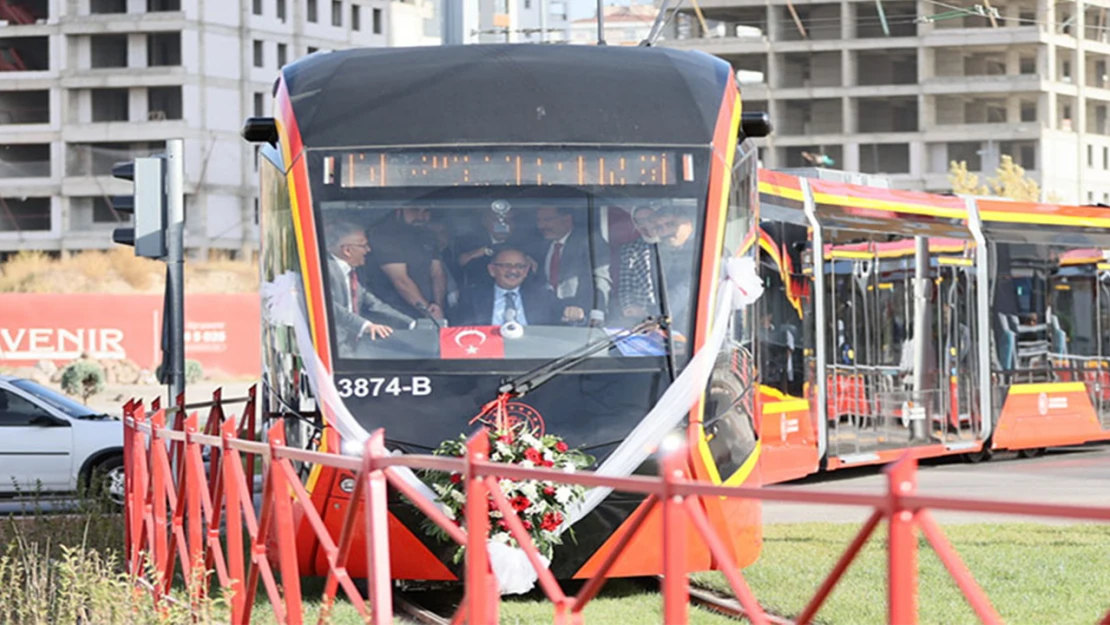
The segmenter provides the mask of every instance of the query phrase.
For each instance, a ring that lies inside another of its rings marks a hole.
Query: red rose
[[[557,513],[546,513],[543,518],[541,524],[541,529],[548,531],[553,531],[557,529],[561,522],[561,516]]]
[[[546,486],[543,491],[544,494],[548,496],[554,496],[556,489],[552,486]]]
[[[507,521],[503,519],[502,519],[497,522],[499,528],[503,529],[507,529],[508,527]]]
[[[543,460],[540,462],[540,466],[547,468],[553,467],[554,466],[554,462],[549,460]]]
[[[525,459],[532,462],[534,464],[542,464],[543,458],[539,451],[534,448],[530,448],[525,451]]]
[[[525,529],[530,531],[533,527],[533,524],[528,520],[523,520],[523,525]]]
[[[514,442],[511,434],[503,434],[497,439],[501,442],[510,445]]]
[[[497,506],[493,499],[489,499],[488,502],[488,509],[492,511],[497,509]]]
[[[451,483],[459,484],[462,480],[461,474],[457,473],[453,473],[450,475],[450,479]]]
[[[517,512],[523,511],[530,507],[531,503],[528,498],[522,495],[518,495],[511,500],[511,504],[514,510],[519,511]]]
[[[558,441],[555,446],[556,451],[560,453],[564,453],[568,451],[569,447],[564,441]]]

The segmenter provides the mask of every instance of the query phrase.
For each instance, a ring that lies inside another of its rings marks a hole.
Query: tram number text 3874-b
[[[375,397],[385,394],[396,396],[403,394],[409,394],[413,396],[425,396],[431,394],[431,380],[427,377],[414,376],[408,379],[396,377],[389,378],[381,377],[366,378],[362,377],[337,379],[337,386],[340,398],[358,397],[356,398]]]

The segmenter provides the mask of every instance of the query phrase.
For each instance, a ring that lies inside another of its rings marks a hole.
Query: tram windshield
[[[688,148],[560,148],[494,148],[376,149],[310,150],[309,171],[326,278],[325,286],[337,355],[366,365],[376,361],[438,360],[445,371],[455,367],[446,361],[482,360],[490,370],[525,369],[530,363],[500,366],[488,361],[544,361],[557,358],[667,311],[673,320],[671,337],[677,363],[685,362],[693,322],[708,179],[708,151]],[[593,356],[614,361],[667,356],[668,344],[662,331],[621,341]]]

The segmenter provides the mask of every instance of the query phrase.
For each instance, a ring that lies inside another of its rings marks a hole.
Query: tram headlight
[[[345,477],[340,481],[339,486],[342,491],[346,493],[351,493],[354,491],[356,483],[354,477]]]

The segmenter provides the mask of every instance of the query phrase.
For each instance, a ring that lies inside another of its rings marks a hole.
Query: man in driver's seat
[[[524,251],[506,246],[495,251],[488,265],[488,272],[493,282],[472,284],[463,290],[452,320],[453,325],[500,325],[512,321],[524,325],[554,325],[564,321],[575,321],[584,318],[584,310],[575,306],[563,306],[555,296],[553,291],[538,281],[526,281],[532,266]]]

